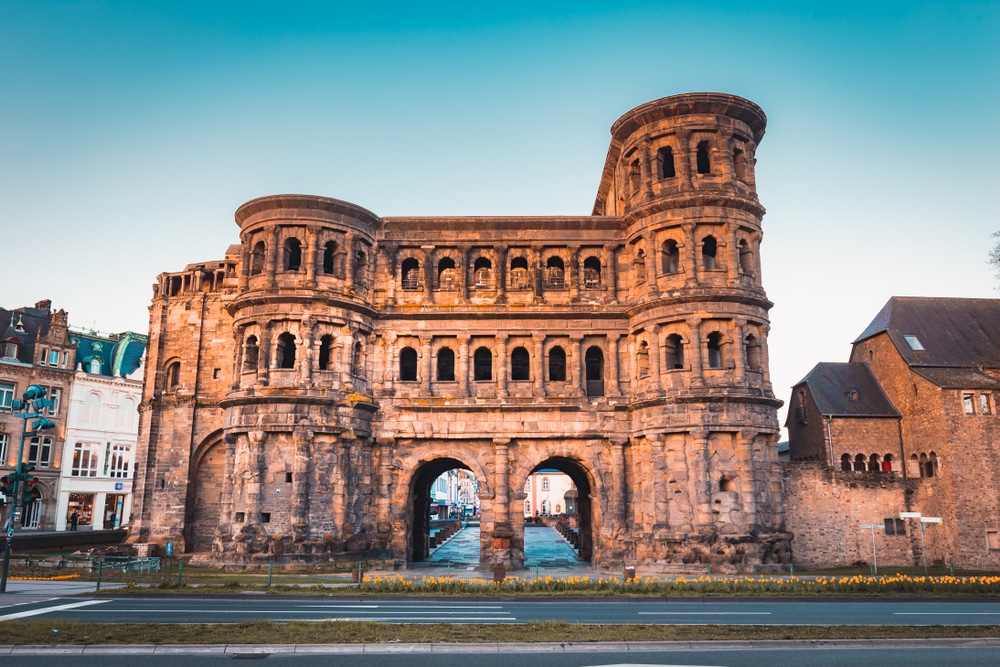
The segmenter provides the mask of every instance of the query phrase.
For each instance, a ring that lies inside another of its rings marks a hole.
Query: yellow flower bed
[[[64,575],[42,576],[22,576],[14,575],[9,577],[10,580],[33,581],[55,581],[81,578],[79,574],[66,574]]]

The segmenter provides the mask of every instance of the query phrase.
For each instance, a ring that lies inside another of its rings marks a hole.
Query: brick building
[[[819,363],[793,390],[788,419],[791,463],[785,465],[787,526],[795,535],[795,561],[807,565],[829,565],[872,560],[871,536],[858,526],[879,522],[884,528],[875,535],[879,562],[900,565],[918,565],[923,559],[918,521],[898,519],[900,512],[919,512],[925,517],[941,517],[944,523],[925,526],[926,560],[952,563],[964,567],[996,569],[1000,564],[1000,497],[995,481],[1000,473],[1000,425],[996,413],[996,392],[1000,385],[1000,300],[893,297],[854,343],[849,363]]]
[[[730,94],[698,93],[665,98],[633,109],[615,123],[592,215],[556,217],[382,217],[350,203],[316,196],[280,195],[251,200],[236,211],[240,240],[222,258],[160,275],[153,289],[131,540],[173,543],[216,563],[249,562],[279,554],[306,559],[373,553],[418,561],[426,555],[430,485],[445,470],[467,468],[479,482],[482,565],[523,566],[524,484],[533,471],[555,468],[569,476],[578,491],[581,555],[602,566],[630,560],[653,567],[708,562],[729,570],[788,560],[777,453],[777,407],[768,372],[768,311],[759,262],[762,215],[754,180],[755,152],[767,122],[759,106]]]
[[[12,414],[12,400],[21,398],[29,385],[36,384],[46,388],[48,397],[54,401],[54,406],[46,410],[46,417],[55,423],[55,428],[27,436],[24,443],[24,461],[37,467],[33,474],[37,481],[33,490],[34,500],[26,506],[22,516],[22,527],[29,529],[53,529],[55,525],[58,484],[63,461],[62,455],[69,390],[73,377],[76,350],[68,332],[67,315],[63,310],[52,311],[50,300],[36,302],[35,307],[23,307],[10,310],[0,308],[0,474],[6,475],[16,468],[21,435],[24,421]],[[13,505],[5,502],[4,517]]]

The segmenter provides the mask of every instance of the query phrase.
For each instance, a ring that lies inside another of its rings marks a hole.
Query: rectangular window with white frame
[[[12,403],[15,393],[15,385],[7,382],[0,382],[0,411],[11,411],[12,407]]]
[[[59,364],[60,354],[59,350],[49,350],[48,364],[51,366],[58,366]]]
[[[53,404],[51,407],[47,408],[46,413],[49,416],[56,416],[59,410],[61,394],[61,389],[56,387],[46,387],[47,393],[47,398],[51,400]]]
[[[30,441],[29,446],[28,463],[36,466],[40,468],[47,468],[51,466],[52,448],[52,437],[34,436]]]
[[[970,393],[963,393],[962,395],[964,414],[971,415],[975,414],[974,394]]]
[[[76,477],[96,477],[99,469],[99,444],[95,443],[87,443],[77,442],[74,446],[71,476]]]
[[[132,457],[132,449],[131,445],[125,444],[114,444],[111,448],[110,456],[109,475],[113,478],[129,478],[130,472]]]
[[[0,433],[0,466],[6,466],[8,451],[9,436],[5,433]]]

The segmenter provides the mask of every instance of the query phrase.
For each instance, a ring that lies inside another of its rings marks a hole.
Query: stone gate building
[[[235,212],[241,240],[220,259],[160,275],[154,287],[131,540],[173,542],[185,551],[208,552],[217,563],[246,562],[276,554],[323,558],[347,554],[420,560],[426,557],[430,485],[446,469],[468,468],[478,479],[481,510],[481,566],[523,566],[523,488],[530,472],[550,467],[569,474],[578,488],[582,556],[603,567],[627,560],[650,566],[708,562],[731,568],[788,560],[789,535],[783,531],[781,484],[776,451],[778,406],[768,376],[768,302],[760,279],[761,206],[755,191],[754,155],[767,121],[759,106],[733,95],[700,93],[669,97],[637,107],[616,121],[592,214],[579,217],[381,217],[354,204],[318,196],[280,195],[251,200]]]

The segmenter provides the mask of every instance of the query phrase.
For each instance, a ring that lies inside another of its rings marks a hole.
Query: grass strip
[[[650,641],[893,639],[988,638],[1000,637],[1000,626],[859,626],[667,625],[609,624],[587,625],[553,621],[511,625],[395,624],[355,621],[336,621],[244,622],[232,624],[111,624],[34,620],[0,622],[0,645],[185,644],[313,644],[458,643],[569,642]]]

